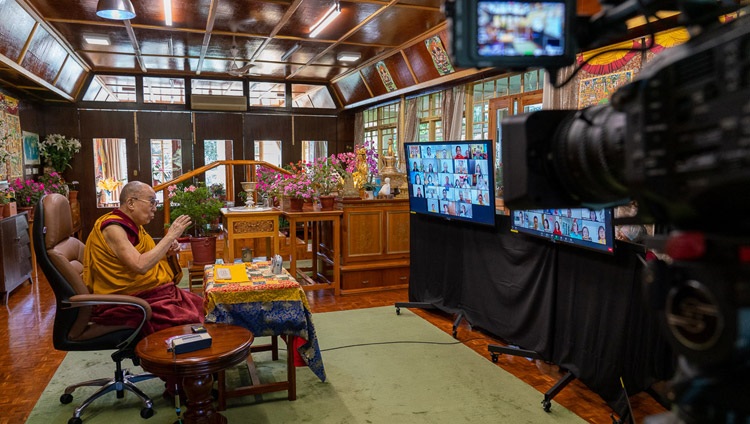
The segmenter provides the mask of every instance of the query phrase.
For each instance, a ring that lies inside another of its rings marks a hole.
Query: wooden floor
[[[38,284],[31,285],[27,283],[12,293],[7,306],[0,307],[0,395],[0,423],[23,423],[64,357],[65,353],[54,350],[51,339],[55,309],[54,296],[41,274]],[[409,300],[405,289],[377,293],[334,297],[328,289],[307,293],[313,312],[324,312],[384,306]],[[590,423],[610,424],[612,410],[595,394],[578,381],[574,381],[554,399]],[[523,358],[501,355],[496,365],[520,378],[541,392],[539,398],[541,408],[542,393],[550,388],[555,380],[539,371],[534,363]],[[457,336],[459,340],[467,340],[465,344],[490,361],[487,345],[498,341],[478,331],[472,331],[465,322],[459,329]],[[641,423],[645,416],[656,414],[665,411],[647,394],[639,394],[631,398],[637,422]],[[453,317],[436,311],[413,309],[413,311],[447,333],[452,333]]]

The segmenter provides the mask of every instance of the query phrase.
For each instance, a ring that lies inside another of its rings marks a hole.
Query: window
[[[121,188],[128,182],[126,152],[126,140],[115,138],[96,138],[93,140],[94,148],[95,184],[97,191],[97,207],[118,208],[120,203],[119,200]]]
[[[363,120],[365,128],[364,135],[364,141],[376,141],[376,148],[381,158],[386,155],[388,146],[391,141],[394,142],[394,149],[398,138],[398,125],[399,119],[400,103],[397,102],[386,105],[366,110],[363,113]],[[396,157],[400,157],[400,153],[395,148],[394,152]]]
[[[441,91],[418,97],[418,110],[417,114],[419,119],[419,134],[418,141],[422,142],[427,141],[443,141],[442,124],[442,104],[443,94]]]
[[[216,161],[232,159],[232,140],[204,140],[204,164],[208,165]],[[226,174],[225,165],[222,165],[205,172],[205,184],[209,187],[214,184],[221,184],[226,190]]]
[[[240,97],[243,96],[243,81],[208,80],[196,79],[191,81],[191,90],[192,94],[216,95],[231,96],[236,96]]]
[[[144,103],[171,104],[185,104],[185,80],[180,78],[167,78],[143,77],[144,88],[143,86],[144,99]]]
[[[326,157],[328,156],[327,149],[327,141],[312,141],[302,140],[302,162],[314,163],[317,158]]]
[[[276,107],[284,107],[286,104],[286,95],[285,93],[286,85],[282,83],[273,83],[254,82],[250,83],[249,96],[249,106]]]
[[[292,103],[293,107],[302,108],[335,109],[336,106],[331,95],[326,86],[322,85],[292,84]]]
[[[181,175],[182,167],[182,161],[181,140],[175,139],[153,139],[150,141],[151,153],[152,186],[167,182]],[[163,201],[163,192],[159,190],[156,194],[159,201]]]
[[[90,84],[83,98],[84,101],[107,102],[136,102],[136,82],[135,77],[129,76],[109,76],[97,75]]]
[[[282,148],[280,140],[256,140],[254,143],[254,160],[258,161],[262,161],[281,167],[282,163]]]

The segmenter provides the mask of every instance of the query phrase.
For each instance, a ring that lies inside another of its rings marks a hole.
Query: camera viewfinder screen
[[[525,2],[503,1],[485,1],[479,0],[477,10],[477,52],[479,56],[488,57],[549,56],[560,56],[565,54],[565,4],[561,2]]]

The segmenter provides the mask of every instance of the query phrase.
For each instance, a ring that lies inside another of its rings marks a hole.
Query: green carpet
[[[315,314],[314,318],[328,378],[326,383],[320,382],[307,367],[298,368],[298,399],[292,402],[286,401],[286,392],[232,399],[223,414],[233,423],[326,423],[347,424],[370,423],[403,424],[422,423],[580,423],[585,422],[558,404],[553,405],[551,413],[545,413],[541,406],[542,394],[461,344],[434,345],[425,342],[452,343],[456,340],[404,308],[398,316],[392,306],[360,310]],[[79,400],[94,389],[84,388],[76,392],[73,404],[61,405],[58,400],[66,382],[109,375],[112,371],[108,353],[68,353],[36,405],[27,423],[66,423]],[[145,421],[139,417],[140,402],[131,393],[118,401],[113,394],[99,399],[83,413],[84,423],[173,423],[176,415],[161,397],[164,385],[158,380],[149,380],[138,385],[154,399],[155,416]],[[269,352],[254,355],[263,382],[285,376],[284,361],[271,361]],[[227,371],[229,381],[247,380],[247,373],[239,368]],[[359,346],[328,350],[340,346],[395,341],[419,341],[423,343],[402,343]]]

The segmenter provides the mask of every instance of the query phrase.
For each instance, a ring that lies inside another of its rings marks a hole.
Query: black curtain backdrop
[[[617,246],[615,256],[557,244],[538,238],[510,232],[510,217],[497,216],[495,228],[413,214],[411,221],[410,301],[430,303],[449,312],[461,312],[472,325],[483,329],[511,344],[537,352],[545,359],[571,370],[581,381],[598,394],[621,416],[628,414],[619,379],[621,375],[629,393],[633,394],[648,388],[654,381],[668,379],[673,371],[671,350],[661,335],[656,315],[643,301],[640,279],[642,264],[638,257],[643,253],[627,244]]]

